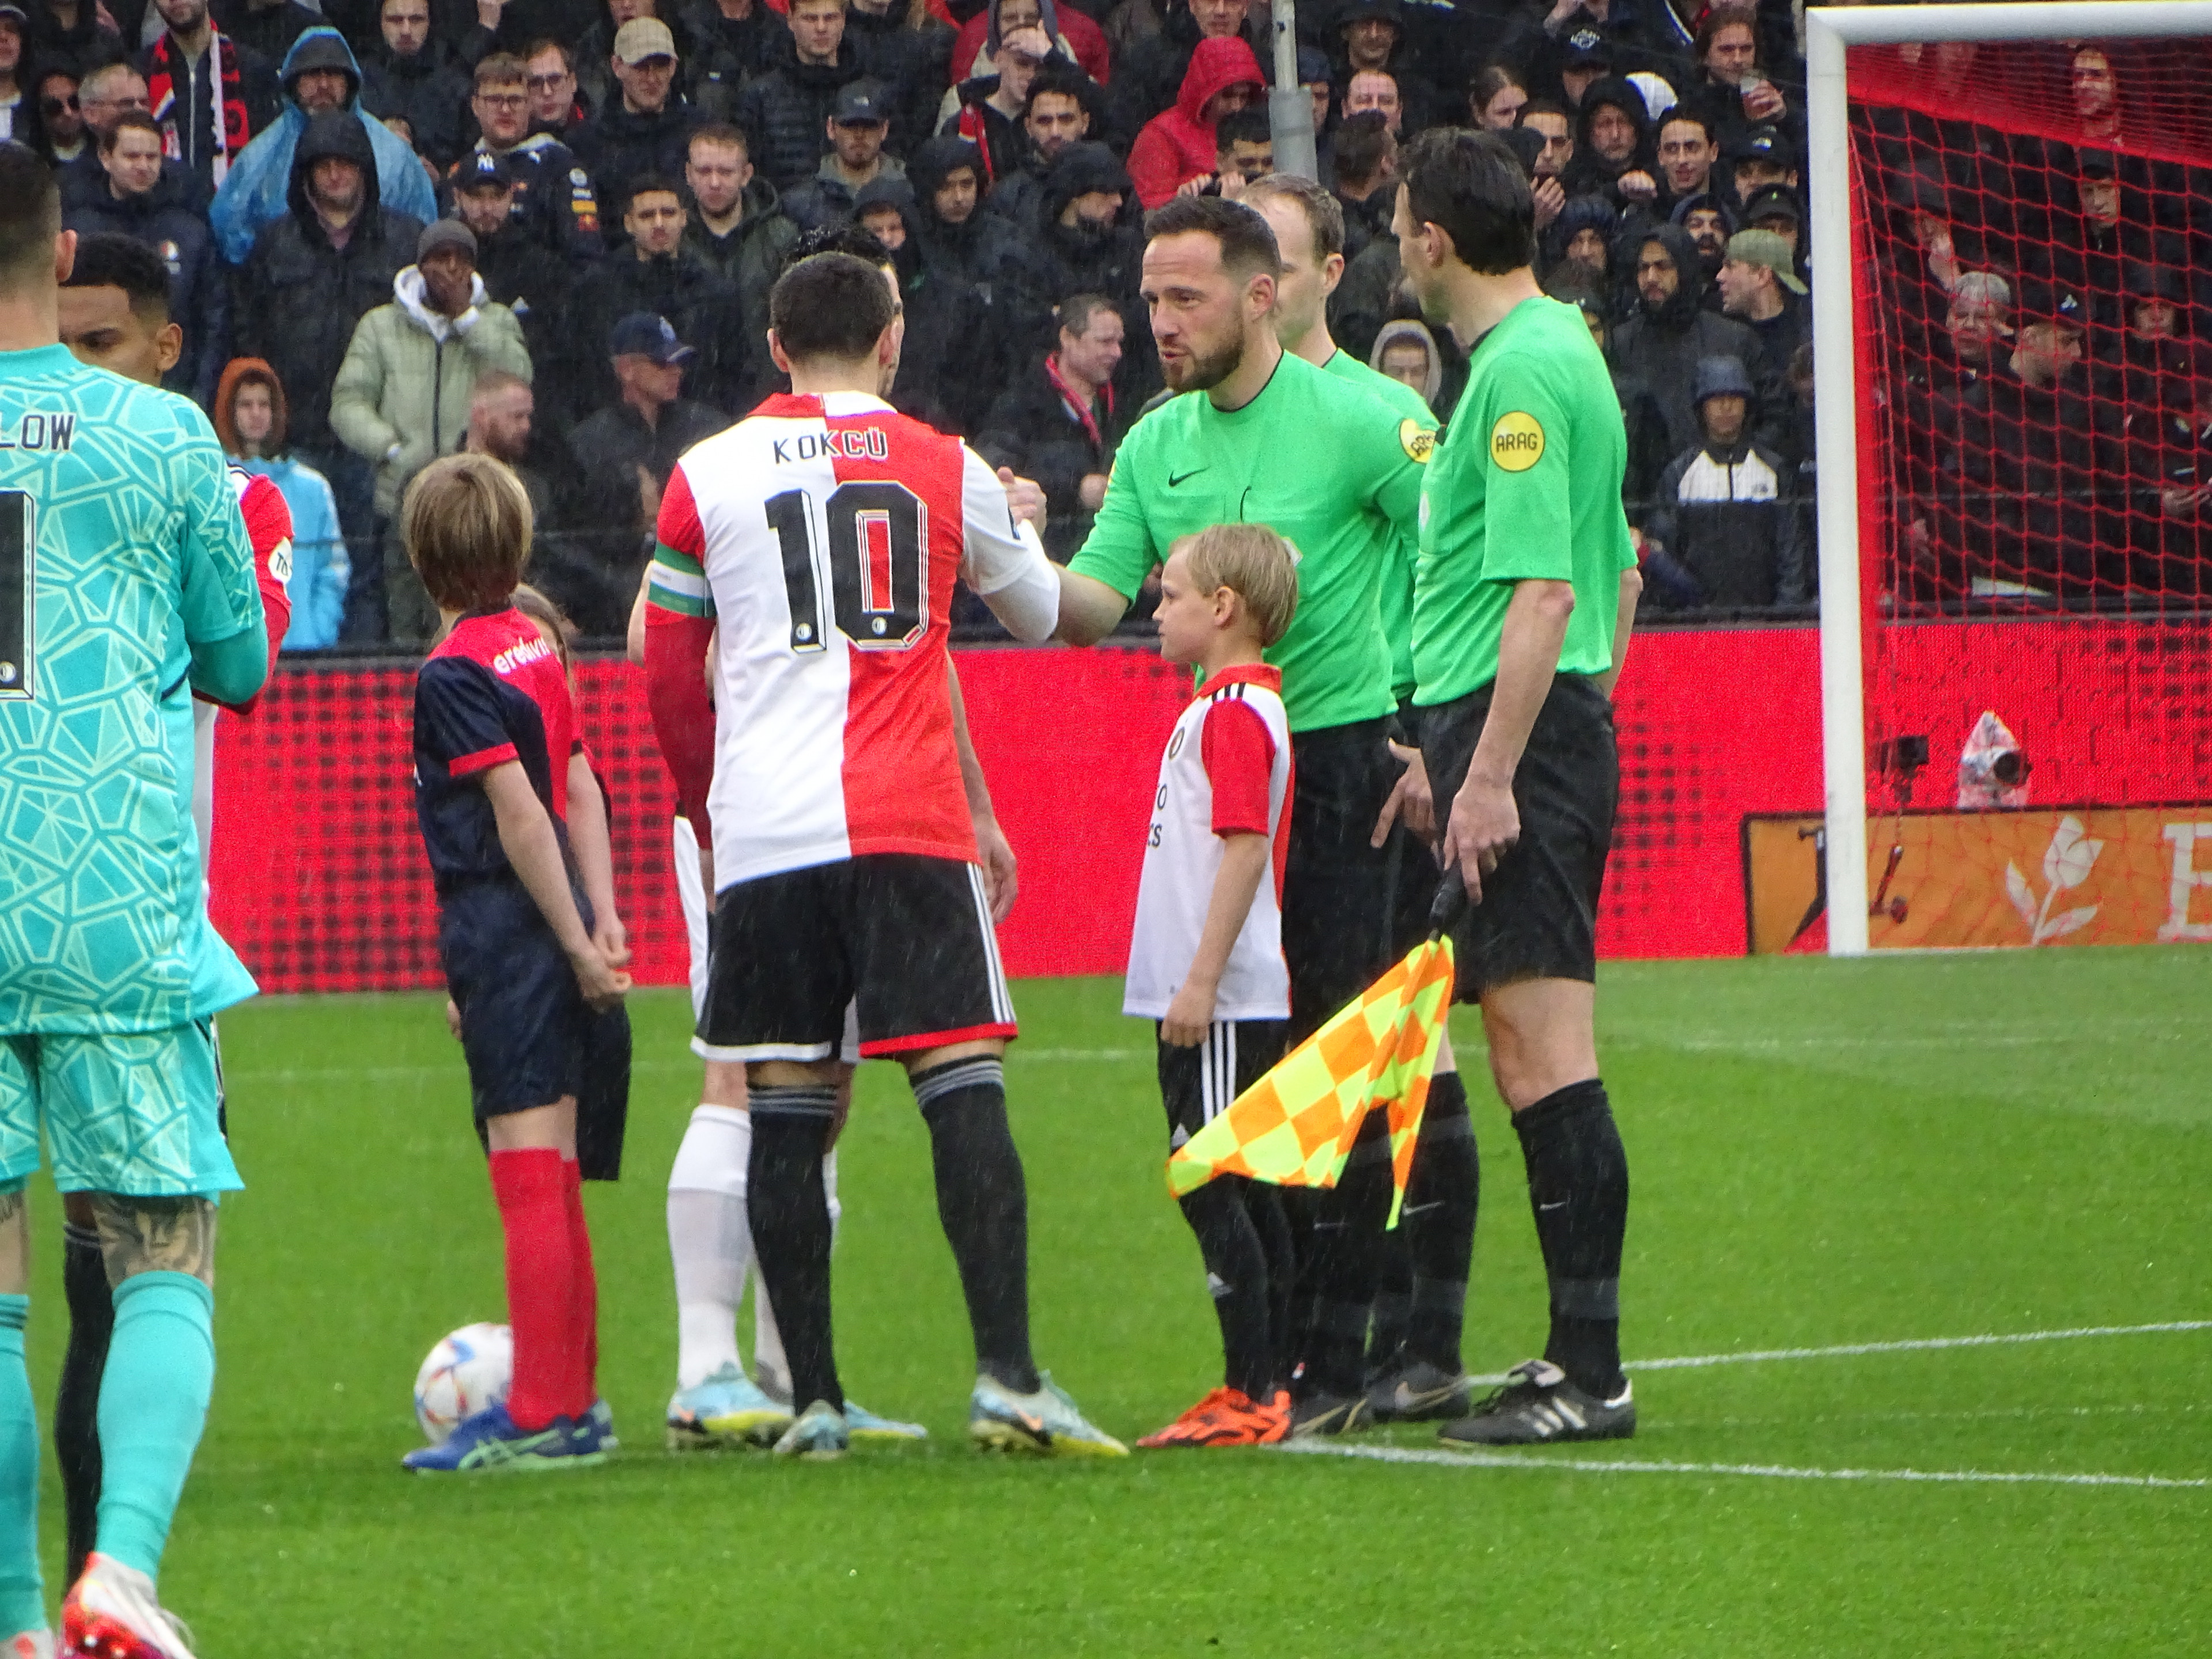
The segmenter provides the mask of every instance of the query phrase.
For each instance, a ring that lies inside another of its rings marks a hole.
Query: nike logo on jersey
[[[1202,467],[1177,475],[1171,472],[1168,480],[1168,484],[1170,489],[1178,487],[1190,478],[1209,469]]]

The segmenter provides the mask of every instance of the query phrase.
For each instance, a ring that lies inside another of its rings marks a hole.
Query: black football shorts
[[[1212,1022],[1199,1045],[1186,1047],[1158,1041],[1158,1075],[1169,1127],[1170,1151],[1176,1150],[1224,1110],[1280,1060],[1286,1051],[1287,1022],[1274,1020]]]
[[[1374,825],[1401,771],[1388,750],[1388,721],[1379,719],[1292,734],[1295,773],[1282,899],[1282,945],[1291,988],[1290,1042],[1301,1041],[1380,977],[1392,962],[1392,866],[1386,851],[1370,846]]]
[[[1620,769],[1611,702],[1587,675],[1558,674],[1534,725],[1512,787],[1521,821],[1519,841],[1483,882],[1483,897],[1455,932],[1458,1000],[1474,1001],[1489,988],[1545,977],[1595,982],[1596,915],[1619,800]],[[1492,687],[1424,711],[1423,748],[1440,819],[1463,784],[1488,712]]]
[[[979,867],[963,861],[913,854],[882,853],[769,875],[727,886],[716,897],[707,993],[697,1034],[709,1058],[742,1061],[825,1060],[837,1055],[846,1032],[848,1005],[854,1006],[862,1057],[888,1058],[976,1039],[1013,1037],[1018,1030]]]

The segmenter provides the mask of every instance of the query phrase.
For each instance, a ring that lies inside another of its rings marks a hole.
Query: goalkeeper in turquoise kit
[[[52,1651],[36,1556],[37,1429],[22,1357],[27,1285],[25,1182],[40,1161],[42,1131],[60,1189],[91,1197],[117,1316],[98,1407],[105,1468],[94,1553],[62,1603],[64,1647],[113,1659],[190,1659],[184,1639],[157,1601],[155,1580],[213,1387],[212,1283],[216,1195],[241,1185],[219,1131],[216,1056],[194,991],[219,953],[242,1000],[253,986],[204,921],[188,775],[172,734],[195,691],[228,704],[250,699],[267,675],[267,641],[251,547],[220,448],[204,416],[186,401],[79,364],[58,342],[58,286],[74,257],[49,169],[27,148],[0,144],[0,1652],[32,1656]]]

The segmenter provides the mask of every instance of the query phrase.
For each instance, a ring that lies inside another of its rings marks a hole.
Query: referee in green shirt
[[[1364,390],[1285,350],[1272,324],[1281,257],[1268,222],[1249,207],[1218,198],[1175,198],[1149,216],[1141,284],[1170,398],[1139,421],[1123,441],[1092,532],[1063,578],[1060,636],[1088,644],[1109,633],[1176,541],[1218,523],[1267,523],[1300,552],[1298,606],[1287,634],[1265,655],[1280,672],[1297,771],[1282,899],[1284,953],[1291,982],[1290,1042],[1300,1041],[1385,970],[1393,941],[1389,859],[1373,834],[1401,774],[1387,741],[1396,703],[1381,595],[1398,543],[1415,527],[1430,435]],[[1374,1193],[1388,1200],[1388,1139],[1380,1139],[1316,1209],[1310,1282],[1322,1305],[1310,1340],[1284,1339],[1304,1366],[1293,1403],[1292,1435],[1339,1432],[1363,1420],[1364,1347],[1373,1279],[1371,1229],[1344,1221]]]
[[[1409,1180],[1402,1226],[1386,1232],[1387,1189],[1344,1217],[1347,1225],[1368,1229],[1370,1249],[1350,1252],[1352,1261],[1371,1255],[1376,1279],[1360,1291],[1344,1285],[1334,1317],[1350,1324],[1360,1306],[1373,1306],[1368,1348],[1366,1410],[1379,1420],[1448,1420],[1466,1414],[1473,1389],[1462,1362],[1462,1334],[1480,1173],[1465,1091],[1447,1035],[1436,1066]],[[1439,423],[1419,392],[1338,348],[1329,331],[1325,307],[1344,272],[1345,215],[1336,197],[1313,179],[1274,173],[1249,184],[1243,199],[1267,220],[1282,259],[1273,324],[1285,349],[1377,399],[1416,434],[1432,437]],[[1380,600],[1401,727],[1395,751],[1411,763],[1370,838],[1385,850],[1395,921],[1391,954],[1398,957],[1425,937],[1438,884],[1430,799],[1417,744],[1411,632],[1416,533],[1412,524],[1391,541]],[[1374,1159],[1371,1139],[1387,1140],[1387,1125],[1380,1113],[1369,1118],[1352,1156]]]
[[[1551,1327],[1545,1357],[1516,1367],[1508,1385],[1442,1432],[1447,1440],[1493,1444],[1624,1437],[1634,1432],[1633,1395],[1620,1365],[1618,1285],[1629,1188],[1626,1158],[1598,1070],[1594,1034],[1595,920],[1619,796],[1619,764],[1609,696],[1627,650],[1640,579],[1621,501],[1626,431],[1605,363],[1577,309],[1544,297],[1533,272],[1534,210],[1528,175],[1497,137],[1446,128],[1418,137],[1405,155],[1395,222],[1406,276],[1431,323],[1448,325],[1469,356],[1469,380],[1424,484],[1412,645],[1424,757],[1443,822],[1443,859],[1463,880],[1474,905],[1456,931],[1459,997],[1480,1002],[1494,1077],[1520,1136],[1549,1286]]]

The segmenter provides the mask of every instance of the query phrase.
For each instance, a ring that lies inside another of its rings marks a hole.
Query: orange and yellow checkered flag
[[[1396,1226],[1455,982],[1454,951],[1449,936],[1419,945],[1364,994],[1327,1022],[1168,1158],[1170,1192],[1179,1197],[1220,1175],[1237,1175],[1275,1185],[1332,1188],[1338,1181],[1363,1120],[1377,1105],[1389,1109],[1395,1191],[1388,1225]]]

